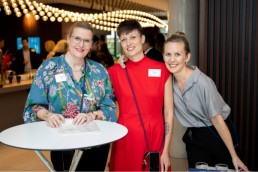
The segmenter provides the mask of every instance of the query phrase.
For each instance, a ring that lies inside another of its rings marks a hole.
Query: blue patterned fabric
[[[104,116],[104,120],[115,122],[117,121],[116,114],[116,106],[109,76],[105,68],[100,64],[87,58],[85,63],[86,67],[84,66],[83,74],[78,83],[73,76],[71,68],[66,61],[63,55],[62,56],[54,57],[47,60],[39,67],[35,76],[28,96],[23,114],[23,116],[25,123],[34,122],[38,120],[36,116],[37,110],[43,107],[56,114],[62,114],[66,118],[74,118],[79,112],[85,113],[97,110],[103,111]],[[64,79],[61,81],[60,82],[60,77]],[[82,99],[82,93],[83,95],[83,102]]]

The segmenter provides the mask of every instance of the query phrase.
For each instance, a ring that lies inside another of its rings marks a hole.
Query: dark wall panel
[[[246,158],[248,166],[250,170],[258,170],[258,165],[256,162],[258,158],[258,134],[257,115],[258,95],[257,91],[258,69],[258,38],[258,30],[258,4],[257,0],[200,0],[200,9],[208,9],[200,11],[200,23],[199,52],[200,56],[199,63],[199,68],[214,80],[220,93],[231,108],[231,118],[236,126],[239,137],[239,144]]]

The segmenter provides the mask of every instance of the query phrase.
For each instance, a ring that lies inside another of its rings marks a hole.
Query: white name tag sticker
[[[56,82],[62,82],[67,80],[65,74],[62,73],[60,74],[55,75]]]
[[[161,77],[161,69],[149,69],[148,72],[148,76],[151,77]]]

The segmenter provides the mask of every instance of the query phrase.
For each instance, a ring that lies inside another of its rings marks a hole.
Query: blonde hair
[[[79,21],[77,22],[76,22],[71,26],[67,35],[67,36],[69,39],[72,35],[74,28],[79,28],[77,27],[89,30],[93,33],[93,29],[91,25],[87,22],[83,21]]]
[[[63,39],[61,40],[59,40],[53,50],[55,53],[66,53],[68,49],[68,45],[67,40]]]
[[[68,50],[68,45],[67,40],[63,39],[61,40],[59,40],[51,52],[48,53],[47,58],[47,59],[52,57],[55,56],[56,52],[57,53],[65,54]]]
[[[164,45],[169,42],[182,42],[184,44],[184,48],[186,52],[186,54],[190,53],[190,48],[189,43],[184,32],[182,32],[178,31],[174,33],[165,41]]]
[[[51,52],[54,48],[55,46],[55,42],[52,40],[47,40],[45,43],[45,49],[47,52]]]

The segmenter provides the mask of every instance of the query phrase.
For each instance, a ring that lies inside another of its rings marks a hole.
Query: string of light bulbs
[[[145,12],[132,10],[119,10],[110,12],[96,13],[91,14],[83,13],[73,12],[43,4],[44,3],[37,3],[36,1],[24,0],[1,0],[3,7],[5,11],[6,15],[11,15],[13,11],[17,17],[21,17],[23,15],[33,15],[37,21],[41,19],[44,21],[50,20],[52,22],[58,21],[59,22],[64,22],[87,21],[91,24],[93,28],[106,31],[116,31],[116,27],[117,27],[119,23],[126,19],[134,19],[138,21],[144,27],[152,27],[156,26],[160,28],[168,28],[167,24],[157,17],[151,14]]]

